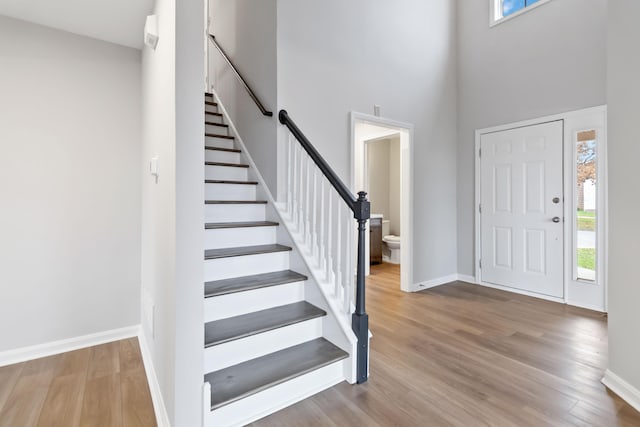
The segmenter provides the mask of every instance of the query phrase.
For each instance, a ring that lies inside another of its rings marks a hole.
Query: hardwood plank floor
[[[97,427],[144,427],[157,425],[137,337],[125,340],[114,342],[0,368],[0,427],[50,427],[54,426],[67,427],[86,426]]]
[[[402,293],[399,289],[399,267],[387,264],[372,267],[367,283],[367,304],[372,332],[370,378],[368,383],[358,386],[343,383],[257,422],[252,426],[521,426],[640,426],[640,414],[599,383],[607,364],[607,319],[602,314],[519,295],[459,282],[452,283],[413,294]]]

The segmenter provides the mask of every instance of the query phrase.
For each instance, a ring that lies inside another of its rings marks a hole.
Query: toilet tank
[[[383,220],[382,223],[382,235],[383,237],[389,235],[390,233],[390,220]]]

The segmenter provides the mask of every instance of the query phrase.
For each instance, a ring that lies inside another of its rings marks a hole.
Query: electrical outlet
[[[378,105],[374,105],[374,116],[379,117],[380,117],[380,108],[382,108]]]

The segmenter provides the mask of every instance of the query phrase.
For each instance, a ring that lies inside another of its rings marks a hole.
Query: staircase
[[[329,304],[323,304],[313,281],[304,269],[303,256],[295,248],[290,235],[281,224],[282,220],[261,182],[258,173],[250,167],[247,154],[240,149],[213,95],[205,93],[205,222],[205,281],[204,288],[205,322],[204,353],[205,357],[204,426],[224,426],[243,425],[265,416],[349,378],[352,361],[348,353],[327,339],[334,336],[336,329]]]

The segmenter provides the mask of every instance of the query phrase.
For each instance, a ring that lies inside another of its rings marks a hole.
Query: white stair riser
[[[205,120],[209,122],[218,123],[223,123],[223,119],[222,116],[214,115],[210,114],[206,114],[205,116]]]
[[[205,372],[211,372],[229,367],[250,360],[322,337],[322,317],[309,320],[237,340],[210,347],[205,349]]]
[[[217,409],[208,414],[205,421],[205,427],[236,426],[243,426],[254,421],[293,404],[330,387],[344,380],[343,368],[344,362],[339,361],[332,364],[293,379]]]
[[[242,292],[235,293],[206,298],[204,307],[205,315],[205,322],[209,322],[217,320],[224,319],[289,304],[299,302],[304,300],[304,282],[296,282],[287,284],[279,285]]]
[[[266,205],[262,204],[207,204],[205,207],[205,222],[232,222],[255,221],[264,221],[266,217]]]
[[[241,167],[217,166],[213,166],[207,165],[205,168],[205,179],[210,180],[231,180],[246,181],[248,174],[248,169]]]
[[[216,125],[205,124],[205,131],[206,133],[210,133],[222,135],[228,135],[228,128],[224,126],[214,126]],[[208,120],[206,121],[210,121],[212,120]]]
[[[205,104],[205,112],[216,113],[218,113],[219,112],[217,106],[216,106]]]
[[[207,183],[205,186],[205,196],[207,200],[256,200],[256,186],[254,185],[233,184],[213,183]]]
[[[235,148],[234,140],[226,138],[222,138],[211,136],[205,136],[205,145],[210,147],[227,148],[231,148],[231,149]]]
[[[235,163],[240,163],[241,161],[240,153],[224,151],[210,150],[205,150],[205,161],[210,162]]]
[[[232,257],[213,259],[205,261],[205,281],[219,280],[237,277],[240,275],[244,276],[285,270],[289,270],[289,251],[280,252]]]
[[[232,247],[251,246],[260,245],[275,244],[277,227],[272,226],[266,227],[227,228],[219,229],[209,229],[205,231],[205,249],[216,249]]]

